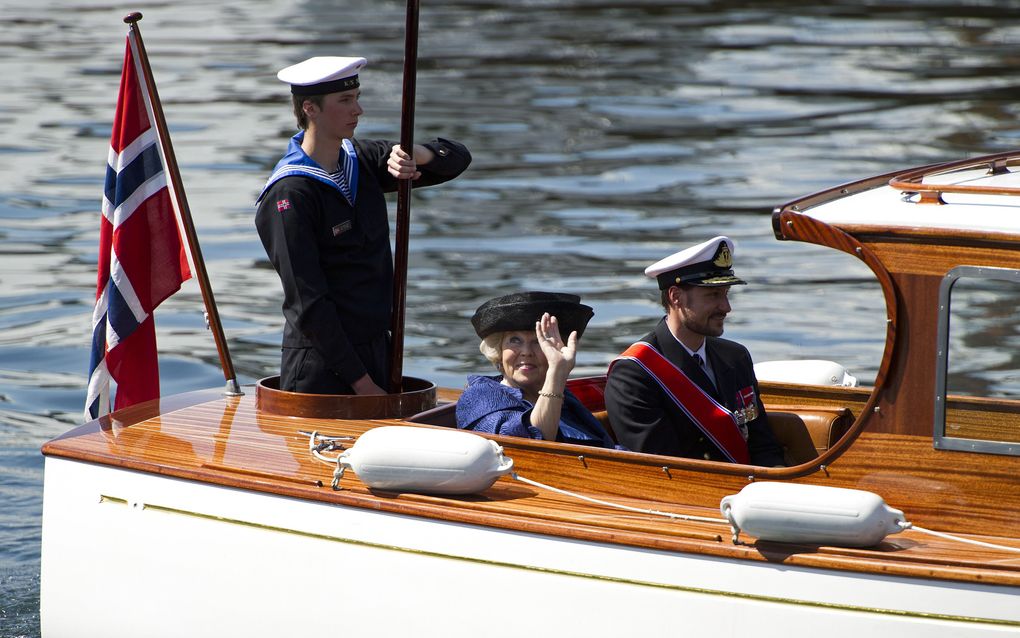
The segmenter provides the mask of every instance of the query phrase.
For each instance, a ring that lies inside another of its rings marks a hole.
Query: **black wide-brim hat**
[[[545,312],[556,317],[563,340],[567,339],[574,330],[580,338],[594,313],[591,307],[580,303],[580,297],[573,294],[533,291],[510,294],[492,299],[480,305],[470,320],[479,337],[484,338],[496,332],[524,330],[532,330]]]

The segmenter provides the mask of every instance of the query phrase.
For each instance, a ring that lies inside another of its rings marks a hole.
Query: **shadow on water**
[[[579,373],[595,373],[657,320],[656,295],[642,268],[679,248],[721,233],[737,240],[737,271],[752,284],[735,291],[726,335],[746,343],[757,360],[822,356],[840,361],[862,380],[873,378],[881,355],[882,300],[867,271],[851,258],[772,238],[768,214],[777,203],[824,187],[900,167],[1015,148],[1020,140],[1015,96],[1020,76],[1016,2],[834,1],[811,7],[791,2],[534,0],[522,3],[434,0],[422,8],[416,132],[419,137],[441,134],[466,142],[476,157],[470,172],[445,187],[416,193],[412,214],[405,373],[458,387],[468,373],[485,369],[467,318],[487,297],[519,289],[573,290],[597,310],[580,354]],[[5,506],[0,518],[0,635],[36,635],[42,466],[38,445],[77,422],[83,404],[94,287],[99,200],[124,43],[123,9],[58,0],[45,7],[0,6],[5,38],[0,45],[0,124],[8,134],[0,145],[0,474]],[[397,1],[202,3],[144,3],[142,26],[236,367],[244,383],[277,372],[281,292],[252,227],[252,201],[293,131],[285,86],[274,80],[275,70],[311,55],[359,54],[367,56],[360,137],[398,138],[404,5]],[[198,288],[190,282],[157,313],[164,394],[222,384],[215,347],[204,328]],[[975,314],[973,322],[995,321],[995,313]]]

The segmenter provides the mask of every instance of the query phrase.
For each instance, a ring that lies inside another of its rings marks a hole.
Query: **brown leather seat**
[[[773,432],[784,448],[784,454],[787,465],[796,465],[810,461],[831,447],[846,433],[853,421],[850,410],[846,408],[775,406],[767,409],[769,424]]]
[[[787,465],[796,465],[809,461],[828,449],[845,434],[852,422],[852,415],[847,408],[804,407],[796,406],[774,406],[767,409],[770,427],[784,448],[784,454]],[[456,403],[447,403],[409,417],[407,421],[447,427],[456,427]],[[606,411],[601,409],[593,414],[601,422],[614,441],[617,440]]]
[[[784,457],[788,466],[796,465],[809,461],[828,449],[846,433],[853,421],[850,411],[846,408],[777,406],[767,410],[770,427],[784,449]],[[601,422],[615,442],[617,440],[606,410],[594,412],[594,416]]]
[[[603,426],[615,444],[618,440],[613,429],[608,416],[608,412],[605,410],[600,410],[592,413],[595,417]]]
[[[416,414],[405,419],[410,422],[427,424],[448,427],[456,427],[456,402],[452,402],[443,404]]]

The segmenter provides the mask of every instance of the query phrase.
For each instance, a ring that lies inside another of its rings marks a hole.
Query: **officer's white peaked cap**
[[[735,276],[732,269],[734,249],[734,243],[727,236],[717,236],[707,241],[680,251],[658,261],[645,269],[646,276],[657,280],[660,290],[666,290],[675,285],[688,284],[698,286],[721,286],[747,283]]]

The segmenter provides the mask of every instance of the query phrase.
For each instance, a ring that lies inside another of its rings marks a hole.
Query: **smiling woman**
[[[499,335],[499,354],[502,373],[507,384],[521,389],[525,399],[535,403],[540,397],[558,397],[557,386],[566,385],[559,372],[572,367],[576,350],[576,333],[571,333],[571,338],[564,347],[557,325],[557,319],[545,313],[540,321],[543,333],[556,335],[537,337],[538,332],[531,332],[523,330],[506,332]],[[551,389],[543,395],[541,390],[544,384],[550,367],[549,360],[543,349],[546,343],[552,343],[552,348],[559,357],[560,364],[550,379]]]
[[[481,341],[479,349],[501,374],[494,376],[471,375],[467,388],[457,404],[457,424],[460,428],[484,432],[613,448],[617,446],[599,422],[565,387],[568,375],[574,367],[578,341],[593,313],[590,307],[580,303],[576,295],[542,292],[524,292],[495,298],[481,305],[471,320]]]

